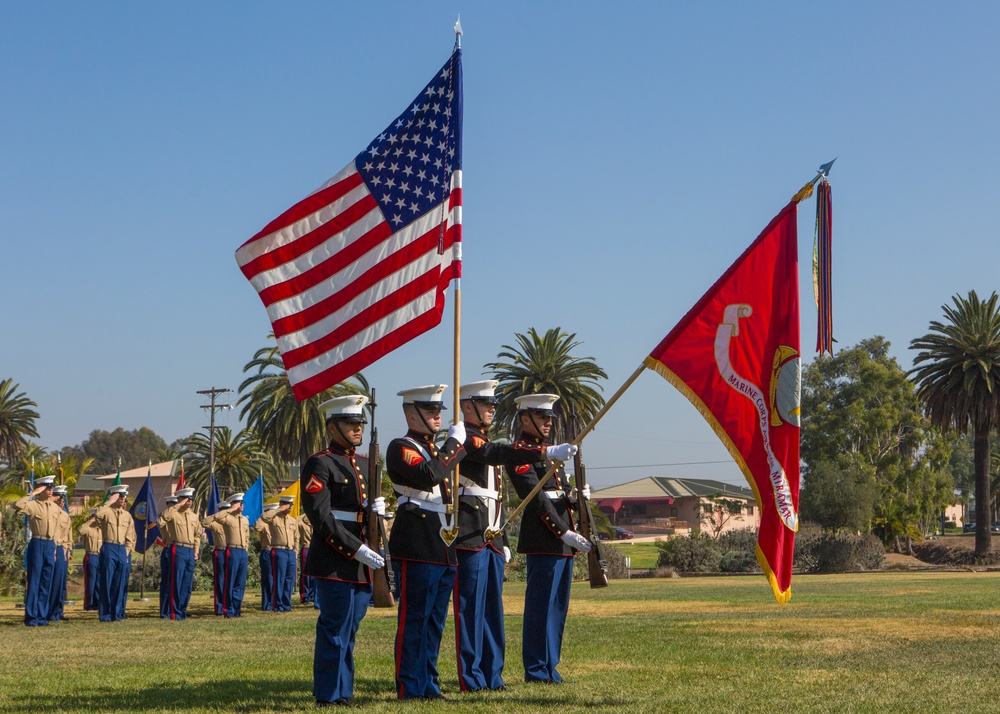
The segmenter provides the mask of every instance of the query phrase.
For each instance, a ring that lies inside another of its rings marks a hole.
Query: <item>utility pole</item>
[[[216,428],[215,423],[215,416],[216,412],[221,410],[232,409],[232,405],[228,404],[216,404],[216,396],[233,390],[222,388],[215,388],[213,387],[207,390],[200,390],[196,393],[210,395],[211,405],[203,405],[201,408],[210,410],[210,425],[203,427],[209,429],[210,435],[210,473],[213,480],[215,475],[214,466],[214,432]],[[229,486],[231,490],[231,484]]]

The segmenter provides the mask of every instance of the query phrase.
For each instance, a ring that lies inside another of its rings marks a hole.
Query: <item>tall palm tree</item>
[[[250,362],[245,365],[243,372],[252,374],[240,384],[238,404],[244,404],[239,416],[256,432],[261,443],[281,463],[302,464],[312,455],[326,446],[327,438],[325,422],[318,406],[330,398],[359,392],[370,397],[370,387],[361,372],[354,376],[354,380],[341,383],[315,396],[300,402],[295,397],[276,345],[257,350]],[[268,339],[275,338],[272,332]]]
[[[11,465],[16,463],[27,446],[27,437],[38,438],[35,421],[40,415],[31,408],[38,405],[27,397],[25,393],[15,393],[20,384],[14,384],[11,379],[0,380],[0,463]]]
[[[991,551],[990,480],[991,431],[1000,423],[1000,313],[997,292],[984,302],[973,289],[967,297],[953,296],[953,306],[941,306],[947,322],[931,321],[929,333],[911,342],[911,349],[920,350],[909,373],[917,386],[917,394],[922,399],[925,412],[934,424],[945,430],[952,428],[962,431],[973,428],[974,450],[976,517],[976,556],[985,558]]]
[[[277,468],[252,429],[244,429],[234,435],[230,427],[217,427],[215,439],[215,475],[221,493],[226,496],[236,491],[245,491],[262,473],[266,489],[273,489],[277,484]],[[187,486],[194,488],[199,496],[207,499],[210,485],[210,434],[198,432],[187,439],[185,453]]]
[[[576,357],[570,353],[583,343],[575,341],[576,334],[569,334],[558,328],[549,329],[542,337],[532,326],[527,334],[515,333],[517,346],[503,345],[496,361],[483,366],[500,382],[495,393],[500,402],[494,422],[499,428],[500,434],[513,423],[516,412],[515,396],[536,393],[556,394],[560,397],[555,406],[557,417],[553,437],[556,442],[565,441],[569,415],[574,411],[586,425],[604,404],[604,399],[599,393],[599,380],[608,378],[606,374],[590,357]]]

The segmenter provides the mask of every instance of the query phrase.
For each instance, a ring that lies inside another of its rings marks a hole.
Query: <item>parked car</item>
[[[975,532],[976,528],[976,523],[967,523],[963,525],[963,532]],[[992,525],[991,530],[992,533],[1000,533],[1000,524],[996,523]]]
[[[612,526],[612,531],[614,538],[619,540],[626,539],[630,539],[634,537],[634,533],[622,527],[618,526]]]

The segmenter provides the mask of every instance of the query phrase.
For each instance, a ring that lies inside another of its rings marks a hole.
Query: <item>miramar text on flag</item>
[[[236,251],[236,261],[266,307],[296,399],[304,400],[355,374],[384,355],[440,323],[444,308],[444,294],[451,280],[461,276],[462,95],[461,48],[457,49],[413,102],[346,167],[313,193],[281,214]]]

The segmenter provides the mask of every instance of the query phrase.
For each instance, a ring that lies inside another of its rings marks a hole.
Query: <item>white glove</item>
[[[381,496],[374,499],[372,506],[372,510],[378,515],[385,518],[386,508],[386,503],[384,497]]]
[[[366,545],[362,544],[360,548],[355,555],[354,559],[371,568],[378,569],[384,567],[385,562],[382,556],[370,548]]]
[[[585,485],[582,490],[581,492],[584,499],[589,501],[590,499],[590,495],[591,493],[589,485]]]
[[[545,457],[550,460],[557,461],[569,461],[578,451],[578,446],[568,443],[564,443],[558,445],[546,447]]]
[[[460,421],[455,424],[451,425],[448,430],[448,438],[453,438],[464,444],[466,437],[466,432],[464,422]]]
[[[589,541],[578,533],[571,531],[566,531],[560,538],[565,544],[584,553],[587,553],[593,548]]]
[[[505,563],[509,563],[511,561],[512,555],[508,546],[504,546],[503,551]]]

